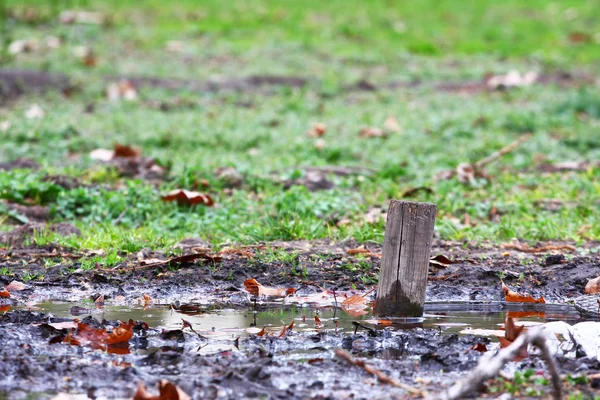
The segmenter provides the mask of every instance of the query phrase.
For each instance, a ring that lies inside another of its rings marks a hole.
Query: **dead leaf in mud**
[[[254,278],[251,278],[243,282],[246,289],[251,295],[259,297],[262,296],[285,297],[295,293],[297,291],[293,288],[276,288],[266,287],[261,284]]]
[[[402,129],[396,118],[392,116],[388,116],[385,121],[383,125],[384,130],[391,133],[398,133],[402,131]]]
[[[478,342],[480,343],[478,343],[471,347],[471,349],[480,352],[487,352],[487,348],[484,343]]]
[[[584,290],[586,294],[595,294],[600,293],[600,277],[598,277],[588,281],[586,285]]]
[[[131,158],[139,157],[141,154],[140,150],[131,146],[127,145],[122,145],[118,143],[114,143],[114,157],[118,157]]]
[[[138,96],[136,87],[128,80],[122,80],[117,83],[112,83],[107,86],[106,93],[107,98],[111,101],[118,101],[122,99],[129,101],[133,101],[137,99]]]
[[[103,308],[104,306],[105,300],[105,296],[103,295],[101,295],[95,299],[94,302],[94,303],[97,308]]]
[[[10,308],[12,308],[8,305],[0,305],[0,313],[4,313],[2,314],[8,313],[6,312],[10,311]]]
[[[501,349],[510,346],[514,341],[524,330],[524,325],[516,326],[512,317],[509,317],[507,313],[505,316],[505,337],[498,337]],[[519,355],[512,361],[520,361],[528,356],[527,348],[525,345],[520,351]]]
[[[327,129],[327,125],[323,123],[314,123],[311,128],[308,130],[307,135],[311,137],[321,137],[326,133]]]
[[[366,257],[370,257],[381,258],[382,254],[380,253],[374,253],[367,249],[362,246],[358,248],[349,249],[345,252],[349,255],[362,255]]]
[[[6,290],[2,290],[4,291],[0,291],[0,298],[10,298],[10,293]]]
[[[441,254],[434,257],[430,258],[429,263],[431,265],[439,266],[445,268],[452,264],[454,264],[458,262],[459,261],[453,261],[449,259],[449,258]]]
[[[258,337],[262,337],[265,336],[266,332],[265,328],[267,327],[263,327],[262,330],[261,330],[256,334]]]
[[[318,316],[316,316],[314,317],[315,323],[315,328],[319,328],[324,326],[324,324],[323,324]]]
[[[284,325],[281,332],[278,337],[278,338],[282,339],[286,337],[287,335],[287,329],[288,331],[287,325]]]
[[[133,400],[191,400],[191,397],[182,390],[177,386],[170,382],[166,380],[162,380],[157,383],[159,391],[159,395],[155,396],[150,394],[142,382],[138,382],[138,387],[134,395]]]
[[[384,132],[384,130],[380,128],[374,127],[365,127],[359,132],[359,136],[361,137],[368,138],[386,138],[388,137],[388,133]]]
[[[26,289],[26,285],[24,283],[17,281],[11,281],[8,286],[5,287],[6,291],[11,292],[17,291],[21,291]]]
[[[128,352],[128,344],[133,335],[133,331],[134,321],[130,319],[128,323],[121,321],[119,326],[113,328],[112,332],[107,332],[106,328],[98,329],[81,322],[77,322],[77,328],[70,331],[62,341],[77,346],[89,346],[95,349],[107,350],[108,352],[123,353]],[[117,350],[119,347],[121,350]]]
[[[391,326],[393,323],[394,322],[390,320],[386,320],[368,319],[370,320],[365,320],[362,322],[374,325],[383,326]]]
[[[189,191],[182,189],[176,189],[161,197],[163,201],[177,201],[179,204],[190,205],[202,204],[210,207],[214,205],[214,201],[210,195],[204,193]]]
[[[241,256],[247,258],[253,258],[255,254],[247,250],[238,248],[224,247],[226,248],[221,249],[217,254],[221,256],[226,255],[236,255]]]
[[[503,282],[501,282],[503,293],[504,291],[506,302],[529,303],[545,303],[545,298],[541,297],[537,299],[533,299],[533,297],[529,295],[522,295],[509,289]]]
[[[352,316],[357,317],[367,314],[366,308],[369,308],[370,302],[366,295],[370,293],[370,291],[362,295],[353,295],[345,299],[341,304],[341,308],[347,313]]]

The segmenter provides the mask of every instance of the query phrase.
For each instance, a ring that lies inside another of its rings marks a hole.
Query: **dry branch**
[[[353,359],[345,350],[340,349],[336,350],[336,355],[341,358],[347,361],[351,364],[357,366],[361,368],[367,372],[376,376],[381,383],[388,384],[402,389],[414,395],[418,396],[423,397],[427,396],[427,392],[419,390],[409,385],[400,382],[388,376],[384,373],[367,364],[363,360]]]
[[[531,134],[527,134],[520,137],[520,138],[488,156],[485,158],[480,160],[473,164],[476,170],[480,170],[488,164],[492,162],[515,149],[532,136]]]
[[[513,243],[503,244],[503,248],[508,249],[516,250],[521,252],[532,253],[540,253],[552,251],[568,251],[572,252],[577,250],[575,247],[570,245],[548,245],[537,247],[530,247],[526,245],[522,245]]]
[[[468,394],[472,392],[478,391],[483,382],[495,377],[506,363],[513,360],[520,354],[521,350],[531,344],[537,347],[541,350],[541,357],[546,363],[552,379],[553,389],[553,400],[560,400],[562,397],[561,383],[557,366],[548,348],[544,334],[543,328],[534,328],[522,334],[509,346],[501,350],[495,355],[489,352],[484,354],[481,358],[477,366],[471,373],[437,396],[436,398],[442,400],[449,400],[462,399]]]

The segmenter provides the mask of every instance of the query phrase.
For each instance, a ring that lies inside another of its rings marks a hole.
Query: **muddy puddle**
[[[196,399],[239,398],[332,398],[408,398],[402,389],[381,384],[374,377],[336,357],[336,350],[343,349],[354,357],[364,358],[375,368],[395,379],[431,390],[450,385],[460,376],[475,367],[482,354],[474,349],[479,343],[492,351],[499,347],[498,340],[507,313],[522,325],[530,326],[552,321],[564,321],[572,325],[584,320],[572,306],[547,304],[535,305],[495,303],[426,303],[424,317],[386,321],[379,320],[370,313],[347,312],[335,306],[315,307],[305,305],[264,302],[240,304],[160,304],[106,304],[100,307],[92,302],[47,301],[34,304],[14,304],[0,316],[0,393],[0,398],[17,399],[25,398],[51,399],[58,393],[84,394],[91,398],[132,398],[139,381],[152,388],[161,379],[168,379]],[[111,349],[69,342],[68,329],[75,319],[94,328],[115,332],[121,320],[133,324],[133,337],[122,347]],[[576,364],[561,366],[575,370],[583,365],[590,370],[600,369],[600,364],[579,359]],[[523,368],[545,369],[543,363],[535,359],[521,361]]]

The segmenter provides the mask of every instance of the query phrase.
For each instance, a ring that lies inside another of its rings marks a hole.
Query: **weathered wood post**
[[[415,202],[392,200],[389,207],[386,226],[375,310],[375,314],[379,316],[396,317],[421,317],[423,312],[430,254],[437,209],[436,204]]]

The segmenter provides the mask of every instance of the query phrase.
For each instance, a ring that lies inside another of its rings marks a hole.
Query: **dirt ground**
[[[291,332],[284,337],[249,335],[240,339],[236,350],[203,355],[194,350],[205,344],[205,339],[188,332],[164,336],[158,328],[150,328],[141,321],[136,322],[128,354],[116,354],[63,344],[48,344],[52,338],[64,338],[67,331],[48,325],[74,319],[55,317],[35,310],[34,303],[44,301],[87,301],[89,305],[101,294],[108,303],[119,297],[132,304],[144,294],[165,304],[186,304],[201,293],[213,298],[212,309],[248,309],[254,300],[244,292],[244,280],[252,278],[269,287],[310,288],[314,282],[331,290],[365,292],[375,285],[364,281],[365,276],[375,278],[378,272],[380,245],[365,245],[366,257],[348,255],[349,250],[360,248],[354,241],[337,243],[325,240],[270,243],[269,248],[297,254],[298,273],[294,275],[288,261],[259,261],[267,246],[255,246],[220,252],[216,249],[201,250],[210,256],[180,262],[148,268],[139,259],[167,260],[176,257],[143,250],[111,270],[84,271],[70,264],[82,254],[55,246],[18,248],[0,251],[1,263],[16,272],[10,279],[22,280],[26,273],[45,274],[43,282],[29,282],[26,289],[13,297],[2,300],[4,314],[0,318],[0,395],[9,398],[50,398],[57,392],[81,393],[93,398],[132,396],[140,380],[152,388],[159,379],[167,379],[197,399],[238,398],[336,398],[410,398],[402,389],[378,383],[376,378],[336,357],[334,349],[346,349],[356,357],[365,357],[372,366],[398,380],[431,392],[438,391],[475,366],[481,354],[472,348],[479,343],[489,345],[492,339],[480,336],[448,334],[439,329],[423,328],[401,329],[389,328],[347,330],[327,329]],[[566,250],[533,253],[530,246],[514,243],[502,248],[488,244],[469,244],[435,241],[431,255],[443,254],[455,263],[443,266],[432,264],[427,292],[428,302],[471,302],[495,304],[502,310],[501,279],[512,288],[536,297],[543,296],[548,303],[567,304],[571,298],[581,295],[586,282],[600,274],[600,256],[586,250],[596,248],[599,243],[586,243],[573,253],[569,243],[538,243],[533,249],[551,245]],[[583,356],[578,359],[558,359],[562,373],[599,372],[600,362]],[[544,370],[542,360],[527,358],[517,364],[517,369]],[[190,239],[182,243],[183,255],[198,253],[199,240]],[[72,314],[91,326],[101,327],[99,321],[72,310]],[[45,268],[44,260],[61,257],[66,264]],[[371,268],[352,270],[346,266],[360,262],[369,262]],[[583,384],[578,393],[593,393],[591,386]],[[105,328],[118,325],[117,321],[104,321]],[[10,278],[3,276],[0,283],[7,286]],[[482,397],[495,397],[484,391]],[[206,304],[197,309],[207,310]]]

